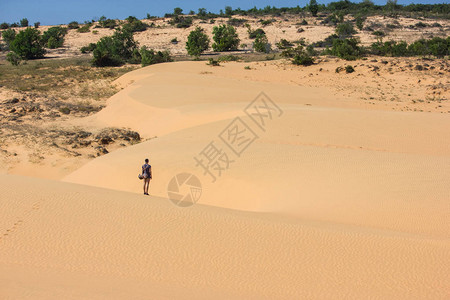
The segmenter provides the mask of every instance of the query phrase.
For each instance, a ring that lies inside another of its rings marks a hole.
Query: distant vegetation
[[[236,31],[234,27],[230,25],[221,25],[213,27],[213,38],[214,42],[212,46],[214,51],[220,52],[225,51],[237,50],[239,45],[240,40]]]
[[[197,58],[205,51],[209,49],[210,40],[209,40],[208,36],[204,33],[204,29],[200,27],[196,27],[196,29],[195,30],[190,32],[186,45],[186,47],[188,54]]]

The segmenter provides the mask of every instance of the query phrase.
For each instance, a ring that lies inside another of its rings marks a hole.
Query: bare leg
[[[150,179],[144,179],[144,193],[148,194],[149,185]]]

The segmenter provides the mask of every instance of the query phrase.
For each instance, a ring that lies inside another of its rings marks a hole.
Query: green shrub
[[[35,22],[34,24],[34,28],[36,28],[36,29],[40,27],[40,22]]]
[[[222,25],[213,27],[213,38],[214,42],[212,46],[215,51],[226,51],[237,50],[240,41],[234,27],[229,25]]]
[[[264,35],[258,35],[255,40],[253,46],[254,50],[261,53],[269,53],[271,50],[270,43],[269,45],[267,37],[264,33]]]
[[[73,21],[68,24],[68,29],[78,29],[80,27],[78,22],[77,21]]]
[[[356,38],[353,38],[349,39],[334,39],[332,48],[329,50],[330,54],[334,55],[346,60],[354,60],[362,56],[363,54],[363,50],[359,45],[358,46],[359,42]]]
[[[186,48],[189,55],[194,56],[197,58],[205,51],[209,49],[210,41],[210,40],[201,27],[195,27],[197,28],[189,33],[188,39],[186,43]]]
[[[302,22],[299,23],[299,25],[308,25],[308,22],[304,19],[303,18]]]
[[[169,23],[172,25],[176,26],[178,28],[188,28],[192,25],[193,21],[193,18],[191,17],[187,17],[176,15],[175,14]]]
[[[305,53],[303,53],[301,54],[295,55],[292,61],[293,64],[298,65],[309,66],[313,64],[314,64],[314,60],[312,57]]]
[[[141,58],[142,58],[141,62],[142,66],[146,66],[159,63],[170,62],[172,61],[172,57],[171,59],[170,54],[168,51],[160,51],[156,52],[152,49],[148,49],[144,46],[143,46],[140,51]]]
[[[214,66],[220,66],[220,64],[218,60],[214,60],[213,58],[209,58],[207,65]]]
[[[385,32],[381,31],[376,31],[372,32],[372,35],[379,37],[384,37],[386,35]]]
[[[104,28],[114,29],[117,25],[117,24],[116,20],[106,18],[105,16],[101,16],[99,20],[99,25]]]
[[[219,57],[217,60],[220,62],[222,62],[237,61],[241,58],[239,56],[231,55],[224,55],[220,56]]]
[[[4,22],[0,24],[0,29],[8,29],[9,28],[9,24]]]
[[[419,22],[415,24],[415,27],[420,28],[424,28],[428,26],[428,25],[422,22]]]
[[[360,31],[363,30],[365,19],[364,17],[358,16],[357,16],[355,20],[356,26]]]
[[[6,60],[12,64],[13,66],[17,66],[19,65],[21,61],[21,57],[17,54],[14,52],[9,52],[6,56]]]
[[[26,18],[24,18],[20,20],[20,27],[28,27],[29,23],[28,19]]]
[[[83,53],[87,53],[92,52],[94,51],[96,47],[96,43],[90,43],[89,45],[81,47],[80,51]]]
[[[127,30],[121,29],[116,29],[113,36],[101,38],[97,43],[95,48],[93,51],[93,55],[94,57],[92,62],[94,66],[100,66],[98,67],[109,66],[119,66],[125,63],[130,60],[134,51],[137,47],[137,44],[133,37],[133,33]]]
[[[144,31],[147,29],[148,25],[139,20],[135,17],[134,16],[130,16],[126,19],[127,23],[123,25],[123,28],[132,32],[139,32]]]
[[[276,42],[276,46],[281,50],[282,50],[293,47],[294,45],[294,44],[285,39],[281,39],[277,44]]]
[[[259,20],[259,21],[263,26],[267,26],[272,24],[275,20],[273,19],[269,19],[271,20]]]
[[[15,39],[16,35],[16,31],[13,29],[10,28],[2,32],[2,38],[5,43],[9,46],[14,39]]]
[[[174,44],[178,44],[178,42],[179,42],[177,38],[176,37],[172,39],[171,38],[171,43]]]
[[[352,67],[354,66],[348,65],[345,67],[345,70],[347,74],[355,72],[354,68]]]
[[[408,46],[406,42],[402,41],[399,42],[393,41],[380,42],[382,41],[374,43],[371,46],[371,53],[376,55],[383,56],[393,56],[397,57],[402,56],[409,56]]]
[[[92,26],[92,23],[87,23],[85,24],[79,28],[78,27],[77,32],[82,33],[86,33],[90,31],[90,27]]]
[[[244,19],[232,18],[228,20],[227,23],[228,24],[232,26],[237,26],[235,27],[241,26],[248,22],[248,20]]]
[[[338,24],[336,28],[336,33],[339,37],[344,38],[349,37],[356,33],[355,28],[354,30],[353,24],[349,23],[340,23],[342,24]]]
[[[255,30],[251,30],[251,29],[250,27],[248,31],[249,33],[249,38],[251,39],[255,39],[256,37],[260,35],[264,35],[266,34],[264,30],[260,28],[259,28]]]
[[[334,40],[340,38],[335,34],[333,34],[325,38],[325,40],[319,41],[312,44],[315,47],[331,47],[333,46],[333,42]]]
[[[42,41],[48,48],[53,49],[58,48],[62,46],[64,42],[64,38],[67,32],[67,28],[59,27],[61,26],[55,26],[57,27],[52,27],[43,33],[42,37]]]
[[[23,59],[32,59],[41,58],[45,55],[45,50],[43,47],[39,30],[29,27],[24,30],[19,32],[14,39],[10,44],[10,49]]]

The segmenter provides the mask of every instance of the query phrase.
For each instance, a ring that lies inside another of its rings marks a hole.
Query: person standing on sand
[[[145,159],[145,163],[142,167],[142,172],[144,184],[144,195],[149,195],[148,192],[150,180],[152,179],[151,165],[149,163],[149,159]]]

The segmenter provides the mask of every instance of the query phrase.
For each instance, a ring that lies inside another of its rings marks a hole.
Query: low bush
[[[89,45],[81,47],[80,51],[83,53],[86,53],[93,52],[96,47],[96,43],[90,43]]]
[[[167,51],[157,51],[157,52],[152,49],[148,49],[144,46],[143,46],[140,51],[141,61],[142,66],[146,66],[159,63],[170,62],[172,61],[172,59],[169,52]]]
[[[282,50],[293,47],[294,45],[294,44],[285,39],[281,39],[277,44],[276,42],[276,46],[281,50]]]
[[[348,64],[345,68],[345,70],[347,74],[355,72],[355,68],[354,70],[353,66],[349,65]]]
[[[139,32],[144,31],[147,29],[148,25],[144,23],[135,17],[133,16],[129,16],[126,20],[127,23],[123,25],[123,28],[132,32]]]
[[[344,38],[350,37],[357,32],[355,30],[352,23],[342,23],[336,26],[336,33],[339,37]]]
[[[258,36],[260,35],[264,35],[266,34],[264,30],[260,28],[259,28],[255,30],[251,30],[251,27],[248,31],[249,33],[249,37],[250,39],[254,39]]]
[[[364,53],[363,49],[359,46],[359,42],[358,40],[354,38],[349,38],[351,39],[334,39],[332,48],[327,51],[328,53],[336,56],[346,60],[356,60],[356,59],[361,57]]]
[[[73,21],[68,24],[68,29],[78,29],[80,27],[78,22],[77,21]]]
[[[105,28],[114,29],[117,25],[117,24],[116,20],[105,18],[107,17],[103,16],[101,18],[100,16],[99,23],[100,27]]]
[[[90,27],[92,26],[92,23],[87,23],[85,24],[76,30],[80,33],[86,33],[90,31]]]
[[[6,60],[12,64],[14,66],[18,66],[22,60],[20,56],[14,52],[9,52],[6,56]]]
[[[192,25],[193,21],[193,18],[191,17],[187,17],[176,15],[172,17],[171,21],[169,21],[169,24],[176,26],[178,28],[188,28]]]
[[[248,22],[248,20],[244,19],[232,18],[228,20],[227,23],[228,24],[232,26],[237,26],[235,27],[242,26]]]
[[[35,22],[34,24],[34,28],[36,28],[36,29],[40,27],[40,22]]]
[[[0,29],[8,29],[10,27],[8,23],[3,22],[3,23],[0,24]]]

